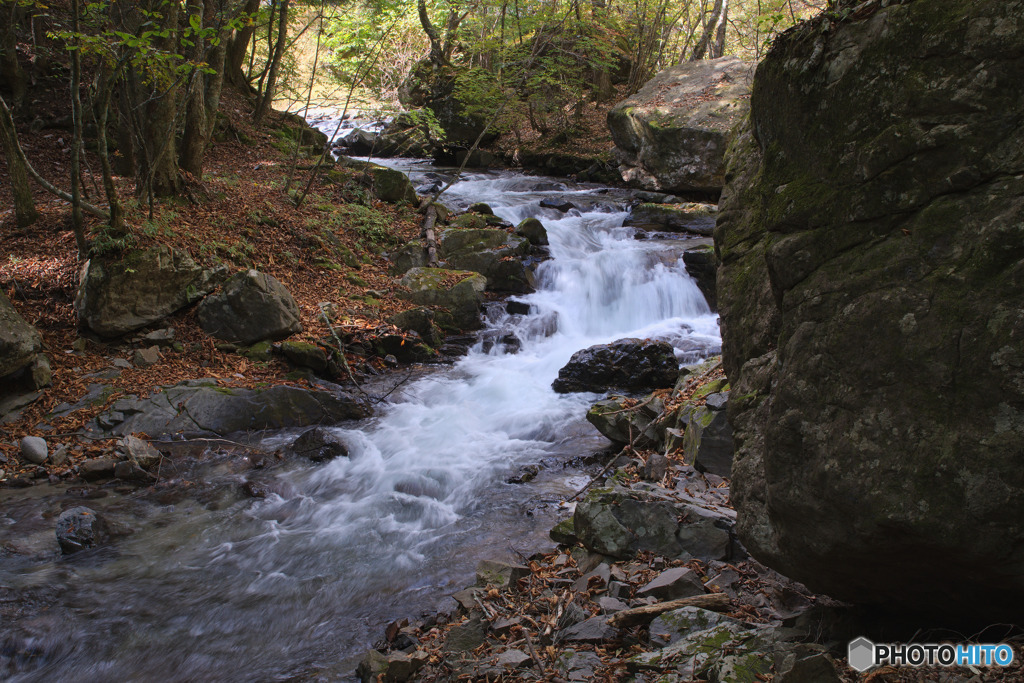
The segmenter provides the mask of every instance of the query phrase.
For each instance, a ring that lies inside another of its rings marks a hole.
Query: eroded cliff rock
[[[740,537],[755,557],[812,588],[843,599],[941,611],[954,609],[982,619],[1014,612],[1024,601],[1024,236],[1024,0],[935,0],[864,4],[850,15],[816,20],[783,34],[755,73],[749,122],[732,147],[715,239],[722,265],[717,276],[725,366],[733,388],[729,411],[738,442],[732,484]]]

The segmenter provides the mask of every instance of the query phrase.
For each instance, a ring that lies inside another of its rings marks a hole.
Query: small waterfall
[[[561,470],[565,459],[594,450],[605,443],[582,418],[594,394],[558,395],[549,388],[559,369],[579,349],[629,336],[670,340],[682,362],[715,353],[720,345],[717,321],[683,266],[678,246],[633,238],[633,230],[622,226],[626,196],[556,181],[510,173],[477,174],[454,185],[443,200],[459,209],[481,200],[513,224],[531,215],[542,219],[549,233],[551,259],[539,266],[537,292],[516,298],[529,306],[529,315],[513,315],[498,307],[490,312],[481,340],[514,335],[519,351],[509,354],[502,345],[479,343],[455,365],[408,384],[373,420],[352,428],[336,428],[350,445],[351,456],[318,466],[296,463],[277,470],[278,493],[262,501],[233,501],[225,507],[183,503],[168,513],[150,509],[138,517],[144,529],[119,543],[113,560],[63,567],[68,591],[50,657],[13,680],[259,680],[281,679],[322,663],[336,663],[363,653],[389,619],[412,615],[469,582],[476,560],[541,541],[555,513],[554,504],[587,481],[577,470]],[[548,462],[548,473],[529,486],[511,486],[504,480],[524,464]],[[578,207],[565,212],[539,207],[542,199],[568,200]],[[438,171],[422,164],[406,163],[414,177]],[[287,445],[294,433],[268,437],[267,446]]]

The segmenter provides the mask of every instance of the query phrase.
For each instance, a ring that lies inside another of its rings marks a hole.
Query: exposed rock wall
[[[1024,0],[931,0],[865,4],[841,20],[823,18],[782,34],[755,74],[749,122],[732,145],[715,240],[721,265],[718,276],[724,361],[733,388],[729,411],[738,445],[732,481],[741,539],[756,557],[812,588],[846,599],[938,610],[957,609],[980,618],[1010,613],[1024,604],[1024,156]]]

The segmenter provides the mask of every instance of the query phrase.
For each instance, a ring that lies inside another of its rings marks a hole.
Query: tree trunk
[[[17,161],[28,173],[34,179],[45,189],[66,201],[70,202],[73,198],[70,194],[56,187],[43,178],[29,163],[19,143],[10,110],[1,95],[0,97],[0,130],[2,128],[5,148],[9,142],[13,148],[13,152],[17,157]],[[101,209],[82,201],[81,205],[83,209],[105,220],[109,218],[109,214]]]
[[[14,196],[15,221],[18,227],[26,227],[32,224],[38,219],[39,215],[34,205],[33,193],[29,181],[29,173],[27,165],[22,157],[18,152],[17,135],[12,118],[4,103],[0,116],[0,138],[7,163],[8,175],[10,179]]]
[[[179,83],[175,81],[161,91],[157,85],[157,92],[144,92],[138,102],[149,102],[145,108],[146,116],[142,128],[145,132],[144,142],[149,165],[147,177],[140,189],[148,188],[154,196],[174,196],[181,192],[182,187],[179,169],[176,139]],[[178,2],[166,3],[164,26],[171,33],[159,47],[172,54],[177,48]],[[142,86],[149,91],[151,86]]]
[[[447,65],[448,61],[445,56],[444,48],[440,37],[436,29],[433,25],[428,15],[425,0],[418,0],[417,6],[420,23],[430,42],[430,61],[437,67],[441,67]]]
[[[706,53],[710,44],[711,38],[715,31],[722,10],[723,0],[716,0],[710,16],[705,26],[704,30],[693,51],[690,57],[690,61],[698,61],[704,59]]]
[[[723,6],[721,18],[718,24],[716,39],[711,54],[711,58],[719,58],[723,56],[724,52],[726,33],[728,21],[728,13],[729,5],[728,0],[723,0]]]
[[[73,228],[80,261],[86,260],[88,253],[88,244],[86,239],[81,204],[81,153],[83,140],[82,123],[82,109],[80,91],[81,69],[81,53],[77,36],[75,42],[75,49],[71,50],[71,94],[73,129],[71,159],[72,213]],[[72,0],[72,29],[76,36],[80,33],[79,26],[79,0]]]
[[[113,180],[113,175],[108,148],[107,131],[108,120],[111,104],[114,76],[113,72],[105,69],[100,78],[99,87],[98,109],[96,113],[98,154],[100,158],[103,185],[110,209],[109,234],[115,237],[122,237],[125,233],[123,219],[123,210]]]
[[[19,62],[16,48],[17,42],[16,30],[24,15],[24,9],[19,2],[9,2],[9,9],[0,3],[0,11],[6,15],[0,23],[0,65],[0,85],[6,85],[12,95],[12,106],[19,110],[23,102],[27,86],[26,75]]]
[[[256,29],[255,22],[247,22],[245,26],[234,32],[228,41],[228,46],[226,51],[224,73],[230,83],[240,88],[247,88],[248,82],[242,69],[247,57],[249,43],[252,39]],[[246,15],[251,15],[257,11],[261,0],[246,0],[241,11]]]
[[[275,92],[276,84],[281,61],[286,43],[289,0],[281,0],[279,15],[279,25],[277,41],[269,67],[266,83],[254,116],[255,121],[259,123],[270,109]]]
[[[208,141],[204,75],[200,69],[194,67],[189,75],[186,87],[186,106],[184,130],[179,163],[181,170],[191,175],[195,181],[201,181],[203,160],[206,147]],[[192,36],[193,44],[191,51],[191,59],[195,65],[204,62],[205,42],[202,31],[206,26],[206,13],[203,0],[189,0],[187,6],[189,25],[197,28]]]

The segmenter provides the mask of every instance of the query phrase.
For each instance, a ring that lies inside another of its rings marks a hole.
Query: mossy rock
[[[411,290],[399,295],[415,304],[442,307],[449,311],[455,325],[462,329],[473,329],[480,326],[480,307],[483,301],[483,293],[486,287],[486,278],[478,273],[467,271],[433,268],[413,268],[401,279],[401,284]]]
[[[262,341],[240,350],[239,353],[251,361],[256,362],[269,362],[273,356],[273,344],[269,341]]]
[[[455,228],[468,229],[483,229],[487,227],[487,222],[485,217],[476,213],[464,213],[450,221],[451,226]]]
[[[515,229],[516,234],[529,240],[530,244],[537,246],[545,246],[549,244],[547,230],[541,221],[536,218],[531,217],[525,219],[518,224]]]

